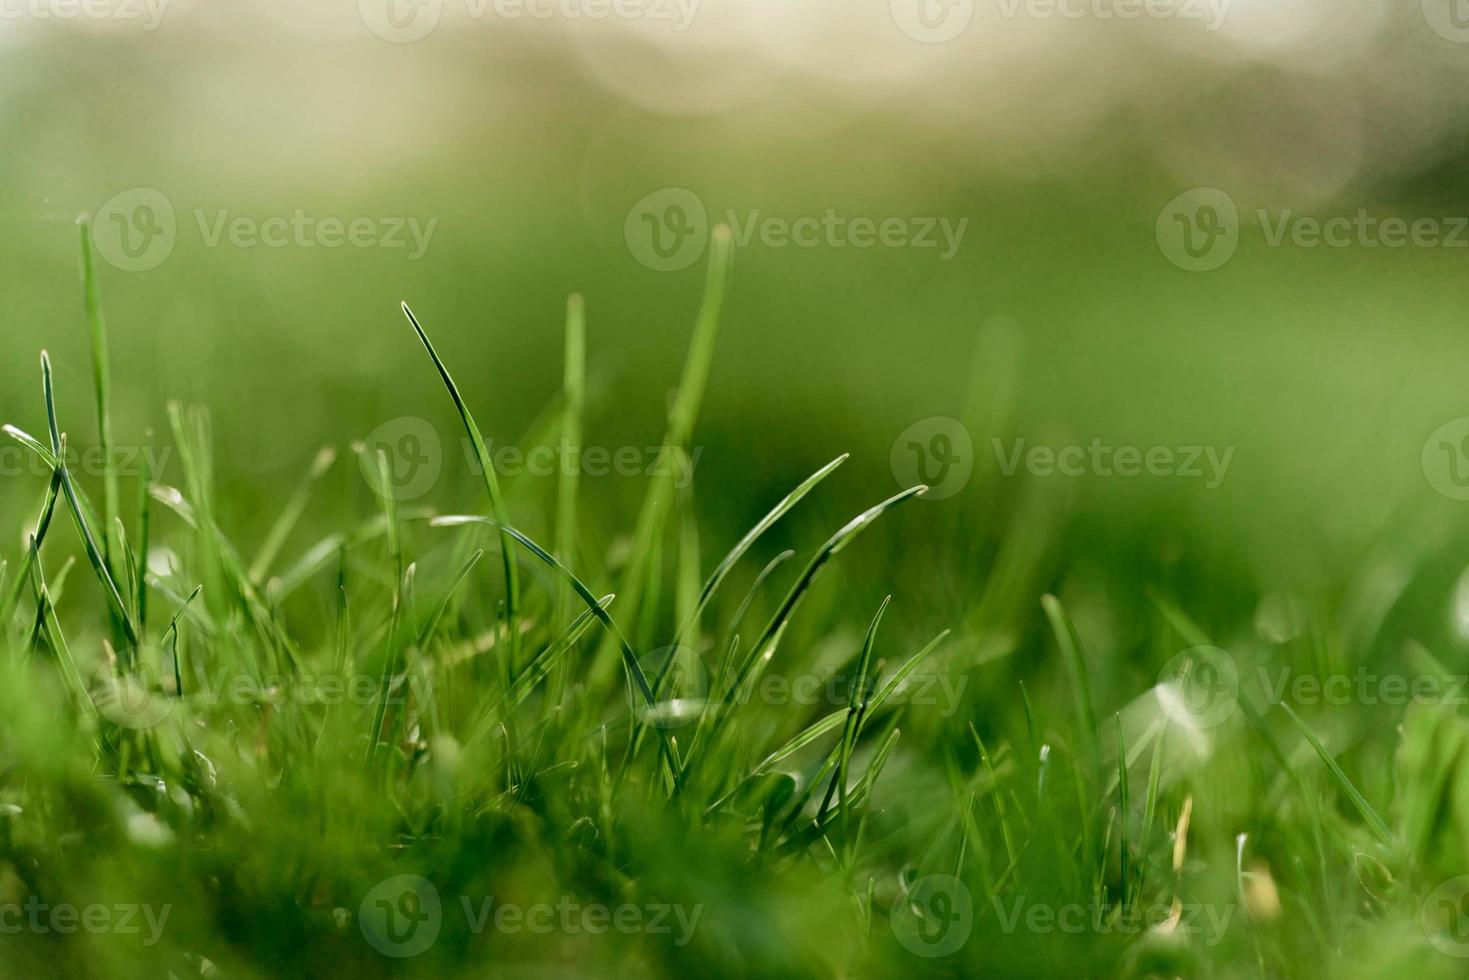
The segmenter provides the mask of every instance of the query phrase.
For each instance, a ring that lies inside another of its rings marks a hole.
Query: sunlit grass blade
[[[97,422],[102,460],[102,474],[104,487],[102,520],[104,529],[103,556],[109,571],[117,576],[122,545],[115,522],[122,518],[110,404],[110,370],[106,327],[101,306],[93,251],[90,218],[79,219],[81,272],[85,313],[89,329]]]

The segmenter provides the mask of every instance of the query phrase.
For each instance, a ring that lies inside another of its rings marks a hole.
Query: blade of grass
[[[1373,832],[1385,843],[1391,845],[1395,841],[1385,822],[1350,780],[1335,759],[1315,734],[1283,700],[1280,706],[1314,750],[1341,789],[1359,812]]]
[[[718,589],[734,566],[763,534],[791,510],[821,482],[849,458],[849,454],[844,453],[819,469],[791,491],[741,538],[713,571],[704,585],[692,614],[685,621],[675,638],[675,645],[681,645],[697,627],[699,618]],[[773,562],[761,576],[759,582],[775,567]]]
[[[669,415],[662,445],[664,453],[684,452],[691,436],[708,378],[733,255],[733,237],[728,226],[720,225],[713,230],[703,298],[690,341],[684,367]],[[647,581],[652,574],[657,546],[670,510],[674,476],[670,467],[651,479],[632,536],[633,543],[619,592],[624,598],[628,622],[635,624],[641,620],[648,586]],[[594,663],[590,684],[595,687],[606,679],[604,670]]]
[[[331,447],[325,447],[319,451],[307,473],[306,477],[297,487],[294,493],[273,524],[248,571],[249,578],[258,586],[263,585],[265,577],[285,541],[301,517],[319,480],[332,466],[336,458],[336,450]]]
[[[68,503],[88,560],[101,583],[115,623],[127,641],[130,655],[135,653],[139,643],[139,638],[126,606],[89,525],[66,467],[64,450],[56,417],[52,373],[49,356],[44,350],[41,355],[43,390],[49,429],[53,439],[53,449],[60,464],[57,471],[60,475],[61,488]]]
[[[504,582],[506,627],[509,640],[507,657],[510,677],[515,674],[519,657],[519,587],[513,548],[503,526],[509,523],[494,466],[478,426],[446,366],[437,353],[426,333],[405,301],[402,309],[434,364],[454,404],[469,437],[484,481],[492,516],[501,526],[501,552]]]
[[[80,254],[85,313],[89,328],[98,432],[103,461],[103,481],[104,487],[102,523],[104,528],[103,559],[109,571],[116,577],[123,546],[114,525],[122,516],[109,399],[110,379],[107,334],[101,306],[92,246],[90,218],[83,217],[78,223],[80,231]]]

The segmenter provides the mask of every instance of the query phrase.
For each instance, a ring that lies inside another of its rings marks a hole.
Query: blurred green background
[[[132,272],[102,264],[121,446],[165,425],[169,397],[213,409],[228,526],[245,541],[260,533],[321,444],[345,446],[399,415],[427,418],[456,446],[450,409],[396,307],[407,298],[426,322],[496,442],[516,442],[558,391],[565,297],[586,296],[594,390],[586,441],[610,447],[656,444],[703,283],[703,262],[665,273],[640,264],[623,235],[630,208],[663,187],[692,189],[710,214],[929,216],[968,221],[958,254],[946,262],[936,249],[742,246],[697,438],[700,515],[733,538],[794,482],[839,451],[854,457],[812,518],[824,526],[898,488],[889,460],[900,432],[930,416],[964,417],[981,465],[993,465],[992,441],[1236,447],[1222,487],[1176,478],[1048,478],[1064,495],[1064,559],[1179,561],[1266,577],[1305,562],[1324,581],[1409,514],[1457,523],[1464,506],[1433,491],[1419,461],[1428,433],[1468,411],[1465,252],[1454,248],[1271,247],[1253,214],[1469,215],[1461,92],[1469,49],[1437,32],[1419,5],[1233,2],[1218,30],[1185,18],[1069,19],[979,4],[964,32],[942,44],[907,37],[891,3],[701,3],[686,31],[654,20],[471,16],[465,3],[400,8],[406,17],[443,10],[427,37],[399,44],[374,35],[374,3],[173,3],[153,28],[122,18],[44,19],[25,13],[0,20],[5,357],[0,363],[0,417],[40,429],[36,351],[51,349],[72,440],[93,438],[74,218],[138,187],[161,191],[176,211],[177,244],[157,267]],[[914,508],[878,532],[941,586],[939,618],[966,615],[984,573],[972,537],[1016,521],[1025,478],[987,476],[947,500]],[[207,246],[196,213],[266,218],[299,210],[318,218],[411,216],[437,225],[420,259],[407,249]],[[1215,271],[1190,273],[1169,261],[1154,235],[1161,208],[1190,187],[1223,188],[1242,214],[1238,252]],[[630,525],[642,481],[589,478],[587,506],[614,526]],[[433,502],[445,510],[474,504],[474,478],[451,451]],[[2,505],[30,510],[43,482],[29,475],[0,485]],[[987,328],[1012,360],[983,365]],[[342,494],[363,492],[354,466],[335,475]]]

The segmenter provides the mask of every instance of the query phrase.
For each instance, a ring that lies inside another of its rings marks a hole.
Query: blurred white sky
[[[1460,143],[1468,104],[1457,97],[1469,65],[1469,3],[1460,0],[1111,0],[298,0],[0,0],[0,44],[47,47],[61,60],[113,56],[124,45],[169,74],[148,84],[180,85],[179,111],[236,113],[248,127],[253,99],[270,106],[287,86],[317,119],[358,120],[360,142],[394,154],[382,124],[411,113],[417,135],[452,126],[463,105],[491,114],[508,98],[554,101],[572,83],[598,85],[634,111],[670,117],[670,123],[761,108],[765,135],[785,124],[793,133],[836,128],[865,111],[895,109],[970,156],[974,165],[1066,174],[1082,164],[1077,154],[1140,141],[1184,184],[1228,186],[1246,203],[1306,207],[1339,193],[1355,180],[1390,178],[1424,168]],[[421,91],[385,92],[374,80],[406,69],[436,96],[427,108]],[[369,91],[370,107],[353,98]]]

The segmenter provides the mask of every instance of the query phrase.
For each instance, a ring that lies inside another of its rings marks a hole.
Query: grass
[[[269,509],[268,531],[252,550],[231,538],[223,517],[243,505],[219,479],[209,415],[174,404],[168,411],[182,485],[117,472],[106,327],[84,224],[82,268],[101,470],[75,473],[50,356],[41,353],[40,439],[13,423],[3,430],[52,475],[36,483],[37,509],[15,519],[0,588],[6,655],[0,671],[0,935],[5,975],[110,976],[839,976],[932,975],[1193,977],[1460,976],[1457,899],[1434,890],[1469,867],[1469,724],[1451,697],[1422,698],[1407,707],[1278,705],[1262,695],[1258,665],[1345,669],[1370,657],[1385,670],[1415,624],[1332,595],[1292,638],[1264,642],[1238,602],[1198,602],[1150,574],[1124,584],[1138,599],[1097,604],[1094,578],[1045,572],[1061,522],[1055,501],[1031,494],[981,562],[962,622],[913,625],[941,574],[926,557],[930,539],[976,533],[962,513],[915,503],[925,488],[874,488],[871,506],[819,536],[792,522],[841,470],[845,454],[816,466],[743,533],[700,525],[693,491],[657,474],[620,541],[573,472],[531,489],[501,484],[473,410],[493,378],[460,387],[416,314],[402,309],[468,438],[483,484],[469,503],[398,501],[386,450],[356,448],[373,494],[322,503],[339,455],[324,448]],[[669,453],[690,453],[729,284],[731,242],[722,230],[713,236],[707,285],[662,441]],[[564,372],[556,404],[531,437],[575,453],[587,434],[586,304],[574,296],[566,307]],[[1242,679],[1226,717],[1206,725],[1180,710],[1204,674],[1158,675],[1179,650],[1220,643],[1232,653]],[[905,512],[899,562],[864,533]],[[855,570],[881,579],[886,598],[864,610]],[[32,908],[98,910],[95,930]],[[1003,397],[980,391],[970,401],[991,417],[1005,415]],[[1445,670],[1425,648],[1416,671]],[[101,480],[98,508],[83,477]],[[716,562],[704,548],[733,541]]]

